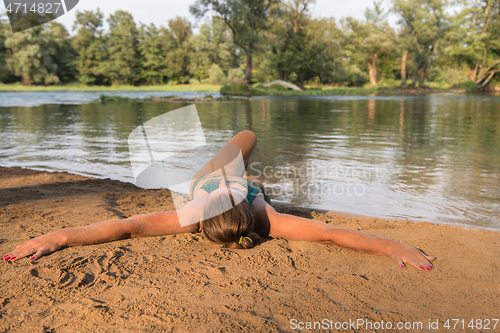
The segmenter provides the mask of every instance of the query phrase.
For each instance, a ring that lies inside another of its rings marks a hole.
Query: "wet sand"
[[[13,263],[2,261],[0,267],[0,332],[94,332],[149,331],[184,332],[188,330],[199,332],[281,332],[304,326],[313,328],[316,321],[316,331],[341,325],[351,332],[356,322],[359,331],[380,331],[382,325],[423,325],[409,331],[448,331],[443,326],[447,319],[463,319],[466,331],[471,319],[486,321],[500,318],[500,286],[499,231],[376,218],[276,205],[277,210],[316,219],[327,223],[405,242],[437,257],[432,272],[422,272],[410,267],[402,269],[389,258],[370,255],[328,245],[279,239],[271,239],[251,250],[227,250],[209,241],[200,234],[191,234],[129,239],[104,244],[66,248],[32,263],[26,258]],[[65,173],[42,172],[25,169],[0,167],[0,249],[2,256],[31,238],[63,228],[79,227],[104,220],[124,218],[132,215],[174,209],[168,190],[142,190],[133,185],[117,181],[96,179]],[[500,323],[490,321],[490,332],[500,331]],[[438,325],[438,330],[429,329],[429,321]],[[461,321],[454,331],[463,331]]]

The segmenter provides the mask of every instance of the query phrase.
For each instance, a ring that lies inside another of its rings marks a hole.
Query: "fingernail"
[[[10,257],[9,260],[13,260],[17,258],[14,256],[15,257]]]
[[[422,270],[425,268],[421,266],[419,268]]]
[[[4,259],[6,261],[7,261],[11,258],[9,256],[5,256]]]
[[[426,267],[426,270],[430,271],[432,268],[430,267]]]
[[[400,265],[401,268],[405,268],[405,265],[403,264]]]
[[[29,259],[33,260],[35,259],[35,258],[34,256]]]

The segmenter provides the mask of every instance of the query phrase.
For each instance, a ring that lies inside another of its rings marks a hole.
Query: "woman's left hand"
[[[403,243],[395,242],[390,246],[389,253],[389,257],[396,261],[400,266],[402,268],[406,267],[406,263],[420,270],[425,270],[429,271],[433,269],[434,266],[429,261],[435,260],[435,257],[426,255],[418,249]]]

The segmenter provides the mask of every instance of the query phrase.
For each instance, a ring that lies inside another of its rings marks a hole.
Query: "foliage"
[[[220,89],[220,93],[223,95],[243,95],[245,96],[256,95],[256,90],[251,87],[252,86],[245,84],[241,84],[243,85],[225,85]]]
[[[419,82],[419,86],[423,86],[427,76],[429,68],[432,67],[434,51],[440,40],[445,34],[448,28],[448,18],[445,13],[445,0],[394,0],[394,10],[400,17],[399,22],[403,29],[404,35],[408,36],[407,41],[411,46],[414,60],[417,66],[413,72],[413,83],[415,83],[417,74],[420,70]]]
[[[365,12],[366,22],[361,22],[352,18],[347,18],[344,29],[345,35],[344,48],[350,51],[351,57],[356,53],[360,53],[355,56],[361,61],[358,65],[361,70],[367,66],[370,82],[373,86],[377,86],[381,68],[386,68],[386,64],[389,56],[394,53],[396,44],[396,35],[394,30],[387,24],[387,13],[381,7],[381,2],[374,1],[374,9],[367,9]]]
[[[471,81],[466,81],[464,82],[458,83],[452,86],[452,88],[464,88],[468,90],[473,90],[477,89],[477,85],[475,82]]]
[[[106,18],[110,29],[104,30],[104,16],[100,10],[77,12],[71,37],[61,24],[53,22],[12,35],[5,16],[0,16],[0,82],[42,85],[71,84],[70,88],[91,89],[87,85],[130,87],[141,85],[154,85],[152,89],[167,89],[163,84],[169,84],[171,90],[178,84],[196,84],[203,83],[230,84],[237,93],[280,94],[296,94],[280,88],[250,87],[241,84],[250,81],[267,82],[280,79],[302,86],[371,87],[393,86],[400,80],[403,87],[408,80],[409,86],[457,87],[463,84],[469,89],[474,86],[478,89],[500,82],[500,0],[393,0],[383,5],[382,0],[377,0],[367,9],[363,21],[352,18],[319,18],[312,16],[315,0],[197,0],[190,10],[197,19],[205,18],[195,35],[191,23],[187,18],[178,17],[168,21],[168,26],[136,25],[131,14],[120,10]],[[399,17],[397,30],[388,25],[386,17],[390,10]],[[354,90],[336,90],[337,93]],[[325,90],[314,92],[324,94]]]
[[[244,75],[242,70],[238,68],[232,68],[228,70],[227,83],[230,84],[243,84],[244,80]]]
[[[96,12],[90,11],[81,12],[77,11],[76,16],[76,20],[73,26],[73,30],[78,30],[75,36],[72,40],[72,45],[76,53],[76,57],[75,62],[78,73],[78,80],[84,84],[103,84],[107,82],[105,72],[102,67],[103,62],[106,60],[107,54],[105,50],[105,40],[102,29],[103,25],[103,14],[98,9]]]
[[[273,4],[278,3],[279,0],[198,0],[190,8],[190,12],[197,18],[203,17],[207,12],[212,11],[224,21],[231,30],[234,44],[241,49],[246,58],[246,65],[245,82],[250,84],[252,77],[252,65],[253,54],[261,40],[260,32],[269,29],[268,23],[270,11]]]
[[[496,73],[500,72],[500,1],[496,0],[473,0],[462,2],[462,9],[456,16],[451,19],[451,29],[444,39],[448,56],[456,63],[458,62],[460,66],[464,65],[469,69],[468,79],[475,82],[478,86],[483,87],[493,78]],[[446,52],[444,57],[446,60]]]
[[[136,82],[139,76],[138,49],[138,30],[131,14],[124,11],[118,10],[107,19],[110,29],[107,39],[107,44],[108,56],[102,65],[103,69],[110,81],[115,84],[132,84]]]
[[[165,61],[163,64],[165,68],[165,72],[169,79],[178,83],[188,83],[190,76],[189,69],[190,59],[190,55],[192,52],[189,42],[192,36],[191,24],[184,18],[176,17],[178,18],[169,20],[169,33],[174,43],[170,45]]]
[[[214,17],[206,20],[204,24],[200,27],[200,33],[191,39],[191,45],[193,52],[191,54],[190,73],[201,81],[208,78],[208,70],[212,64],[217,64],[225,73],[229,74],[230,68],[238,67],[239,63],[237,54],[230,30],[222,20],[218,17]]]
[[[67,35],[66,30],[59,23],[51,22],[51,24],[41,26],[16,33],[12,33],[9,29],[5,33],[5,46],[11,53],[6,62],[8,70],[21,79],[24,84],[54,84],[62,82],[58,76],[58,63],[63,65],[64,61],[61,58],[60,50],[64,47],[64,39]]]
[[[149,25],[149,26],[142,24],[139,29],[139,33],[138,38],[139,42],[138,47],[141,57],[140,72],[140,81],[150,84],[159,84],[164,83],[165,76],[164,69],[164,52],[165,50],[162,46],[162,40],[159,29],[153,24]]]
[[[213,64],[209,70],[209,72],[208,70],[209,76],[208,83],[213,84],[225,84],[227,81],[226,77],[224,73],[220,67],[216,64]]]
[[[5,46],[5,36],[7,32],[10,28],[9,28],[7,20],[4,19],[4,16],[0,15],[0,82],[8,82],[12,81],[12,77],[8,72],[6,60],[7,60],[7,53],[6,55],[7,50]]]

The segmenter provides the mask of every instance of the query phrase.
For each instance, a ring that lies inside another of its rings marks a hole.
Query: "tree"
[[[338,50],[335,49],[335,32],[336,34],[335,22],[331,19],[313,19],[305,22],[304,28],[299,30],[291,41],[290,52],[286,61],[290,64],[290,68],[294,75],[296,81],[302,88],[306,81],[316,78],[322,83],[330,81],[332,77],[334,59],[339,56]]]
[[[401,54],[400,76],[401,74],[401,86],[406,88],[407,84],[407,79],[408,57],[408,53],[412,52],[415,44],[409,32],[408,27],[402,27],[398,34],[398,38],[397,39],[399,43],[399,47]]]
[[[268,29],[269,21],[269,13],[271,6],[280,0],[198,0],[190,8],[190,12],[197,18],[201,18],[209,11],[215,12],[227,25],[232,30],[234,44],[243,52],[246,58],[245,83],[251,83],[252,77],[252,61],[255,49],[258,47],[261,40],[260,32]]]
[[[76,68],[78,72],[78,80],[84,84],[102,84],[106,82],[105,72],[103,66],[107,58],[107,52],[105,42],[105,38],[102,31],[103,23],[103,15],[98,8],[96,12],[91,11],[77,12],[75,22],[73,26],[73,30],[78,30],[72,41],[72,45],[77,54],[76,59]]]
[[[230,30],[224,22],[218,17],[212,17],[205,22],[200,28],[199,34],[195,36],[191,39],[191,46],[193,52],[191,56],[190,73],[195,76],[201,81],[208,78],[208,70],[212,64],[217,64],[223,71],[229,75],[229,69],[239,67],[239,60]]]
[[[227,80],[226,76],[222,70],[217,64],[213,64],[209,70],[208,69],[209,77],[209,83],[214,84],[218,84],[222,85],[226,84]]]
[[[169,34],[170,38],[173,43],[170,43],[170,48],[166,54],[165,70],[168,77],[178,83],[187,83],[190,77],[189,69],[190,57],[192,52],[190,42],[192,35],[191,24],[184,18],[176,17],[178,18],[169,20],[169,30],[164,33]]]
[[[388,12],[384,12],[382,8],[382,0],[378,1],[374,0],[374,9],[367,8],[365,12],[366,23],[361,34],[361,49],[363,50],[368,68],[370,81],[373,86],[378,86],[378,74],[377,67],[380,57],[393,53],[396,46],[396,36],[394,30],[388,25],[387,20]]]
[[[315,0],[287,0],[276,4],[272,9],[270,27],[267,31],[267,37],[271,50],[269,55],[270,59],[279,79],[286,81],[290,72],[289,64],[286,60],[289,56],[289,48],[293,39],[299,31],[304,28],[309,19],[308,14],[311,5],[315,3]]]
[[[48,34],[52,35],[51,39],[55,41],[54,47],[56,48],[56,52],[54,60],[57,67],[56,75],[60,80],[61,83],[67,83],[75,81],[77,76],[76,59],[77,53],[73,47],[69,34],[66,29],[62,24],[52,21],[48,23],[49,27],[47,31]]]
[[[461,2],[463,8],[452,21],[453,27],[447,35],[449,56],[455,59],[459,65],[465,64],[469,69],[468,79],[473,81],[480,87],[484,87],[500,70],[500,1],[496,0],[474,0]]]
[[[362,43],[366,37],[366,25],[362,22],[351,17],[346,18],[341,20],[343,36],[340,47],[341,51],[340,61],[338,63],[336,77],[336,81],[341,82],[348,86],[357,86],[362,85],[369,81],[367,61],[367,57],[362,47]]]
[[[10,54],[7,60],[7,69],[16,76],[21,78],[24,84],[56,84],[61,81],[57,75],[58,68],[57,61],[59,47],[65,38],[65,34],[58,24],[53,24],[49,25],[44,25],[12,34],[9,29],[6,34],[5,46]]]
[[[137,81],[139,74],[138,30],[131,14],[124,11],[118,10],[107,19],[110,29],[107,41],[108,57],[104,64],[104,71],[111,82],[119,84],[133,84]]]
[[[447,29],[447,18],[444,11],[445,7],[445,0],[394,0],[394,10],[400,17],[399,24],[401,24],[405,33],[412,38],[415,46],[414,59],[416,66],[413,73],[413,84],[415,83],[417,74],[420,70],[419,82],[419,86],[424,86],[426,75],[431,62],[431,57],[438,41],[442,38]]]
[[[5,46],[5,34],[10,28],[8,24],[4,19],[4,15],[0,15],[0,82],[5,82],[9,81],[9,75],[8,73],[6,61],[7,57],[7,50]]]
[[[378,86],[378,79],[379,73],[378,69],[379,59],[384,56],[394,52],[396,45],[396,38],[394,30],[387,24],[386,15],[380,7],[381,3],[374,2],[375,6],[373,10],[367,9],[365,13],[366,22],[362,22],[352,18],[347,18],[344,31],[345,35],[344,45],[351,55],[355,55],[362,62],[361,67],[367,66],[368,70],[370,83],[374,86]]]
[[[140,76],[142,80],[149,84],[159,84],[164,82],[164,73],[165,53],[163,53],[161,40],[160,31],[154,24],[148,25],[142,24],[139,30],[139,41],[138,48],[141,55],[141,69]]]

